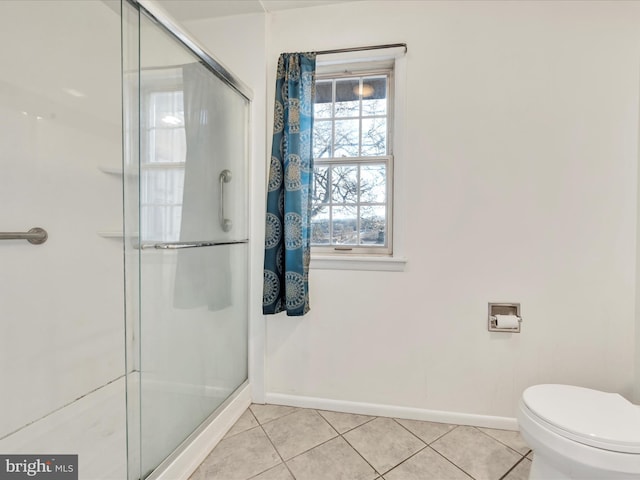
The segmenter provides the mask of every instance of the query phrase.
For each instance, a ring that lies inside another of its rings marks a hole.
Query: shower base
[[[92,392],[70,404],[28,425],[0,441],[0,452],[4,454],[78,454],[79,468],[79,478],[83,480],[123,480],[127,478],[126,467],[126,440],[125,379],[122,377]]]
[[[98,389],[0,440],[0,454],[78,454],[79,478],[83,480],[125,480],[127,476],[125,378],[122,377]],[[206,457],[251,403],[250,389],[246,381],[173,453],[149,476],[152,480],[171,480],[188,477]],[[138,380],[134,375],[132,381]]]

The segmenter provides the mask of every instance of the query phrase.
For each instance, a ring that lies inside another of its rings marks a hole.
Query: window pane
[[[151,169],[147,168],[142,170],[142,187],[140,192],[142,203],[165,204],[170,204],[177,205],[182,204],[184,184],[184,170],[181,168],[161,169],[155,168]]]
[[[314,169],[314,185],[312,201],[314,208],[316,204],[323,204],[329,202],[330,195],[328,187],[329,185],[329,167],[317,167],[317,165]]]
[[[311,244],[322,244],[326,245],[330,243],[329,214],[329,207],[324,207],[314,206],[312,210],[311,227]]]
[[[362,156],[372,156],[385,155],[387,150],[387,129],[386,118],[370,118],[362,120]]]
[[[141,229],[143,236],[142,240],[147,241],[161,241],[165,242],[172,241],[178,241],[179,239],[181,216],[181,206],[168,206],[146,205],[141,205],[140,211]]]
[[[384,203],[386,200],[386,164],[379,164],[377,165],[365,165],[361,166],[360,181],[360,202],[367,203]]]
[[[335,151],[333,156],[337,158],[342,157],[359,156],[359,120],[354,119],[352,120],[339,120],[335,122],[335,143],[334,147]]]
[[[318,159],[314,171],[314,180],[311,225],[311,241],[312,245],[329,247],[334,246],[367,247],[376,250],[390,247],[391,239],[387,238],[388,217],[387,213],[390,209],[388,161],[384,158],[389,154],[388,118],[392,104],[389,98],[388,75],[378,72],[359,77],[349,76],[326,78],[317,81],[314,111],[314,157]],[[351,157],[367,157],[363,162]]]
[[[332,201],[335,203],[357,203],[358,188],[357,165],[346,165],[344,166],[333,166],[331,173],[331,187]]]
[[[332,243],[338,245],[357,245],[357,224],[356,207],[332,207],[332,223],[333,233]]]
[[[387,115],[387,110],[386,77],[363,77],[362,92],[363,99],[362,104],[362,116],[381,115]]]
[[[316,84],[316,94],[314,106],[314,118],[330,118],[332,115],[332,81],[318,81]]]
[[[333,101],[332,94],[332,86],[333,82],[330,80],[317,80],[315,86],[316,84],[316,88],[315,103],[330,103]]]
[[[183,91],[168,91],[166,92],[154,92],[149,95],[150,107],[150,127],[184,126]]]
[[[385,206],[363,206],[360,210],[360,244],[377,245],[385,245],[386,217]]]
[[[332,113],[332,103],[314,103],[314,118],[318,119],[319,118],[330,118]]]
[[[332,130],[332,121],[315,121],[313,131],[313,152],[314,158],[327,158],[331,156]]]
[[[359,116],[359,110],[360,106],[359,97],[359,79],[348,79],[344,80],[336,80],[336,92],[335,115],[337,117],[355,117]]]
[[[170,129],[154,129],[149,131],[149,156],[147,159],[147,163],[185,162],[186,152],[186,143],[185,132],[183,128],[172,128]]]

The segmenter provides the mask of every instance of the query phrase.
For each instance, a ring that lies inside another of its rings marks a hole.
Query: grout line
[[[350,448],[367,464],[369,465],[378,476],[376,479],[377,480],[383,475],[359,452],[359,450],[354,447],[348,440],[348,439],[344,437],[344,434],[348,433],[367,424],[372,422],[381,417],[375,416],[370,416],[371,418],[362,424],[357,426],[342,433],[339,433],[339,435]]]
[[[289,472],[290,474],[293,478],[295,480],[295,475],[290,471],[289,467],[278,450],[273,442],[263,427],[261,423],[259,426],[270,443],[274,449],[281,461],[281,462]],[[256,475],[256,476],[262,474],[263,473],[269,469],[268,469],[264,471]],[[270,468],[274,468],[278,465],[275,466]],[[250,478],[255,478],[255,476],[253,477]],[[279,417],[282,418],[284,417]],[[265,422],[268,423],[270,422]]]
[[[425,446],[428,446],[429,444],[416,435],[416,434],[403,425],[394,418],[391,419],[395,422],[395,423],[421,442],[425,444]]]
[[[424,446],[417,451],[412,454],[386,471],[379,475],[384,475],[406,462],[424,450],[429,447],[429,444],[416,435],[415,433],[411,431],[403,425],[398,422],[395,418],[391,418],[392,421],[410,434],[423,444]]]
[[[360,453],[358,449],[357,449],[342,435],[339,436],[343,438],[343,439],[356,453],[361,458],[369,465],[378,476],[379,478],[383,475]],[[380,417],[376,417],[374,418],[378,418]],[[354,429],[350,430],[351,431]]]
[[[444,455],[434,448],[430,447],[435,453],[439,455],[448,462],[459,470],[472,479],[476,478],[461,467],[452,461]]]
[[[499,480],[504,480],[518,465],[524,461],[526,457],[524,455],[520,460],[513,465],[506,473],[499,478]]]
[[[460,427],[460,425],[451,424],[447,424],[454,426],[447,432],[446,432],[428,444],[430,445],[434,443],[452,432]]]
[[[345,434],[352,431],[369,423],[381,417],[374,416],[370,416],[370,418],[361,424],[355,427],[349,429],[342,433],[343,434]]]
[[[286,462],[298,457],[308,452],[337,438],[341,436],[333,426],[316,411],[313,409],[304,409],[307,410],[312,410],[316,412],[331,428],[335,433],[336,435],[306,450],[299,453],[285,461],[283,458],[283,460],[286,464]]]
[[[472,427],[494,440],[508,448],[519,455],[524,456],[528,455],[531,450],[530,448],[525,454],[523,454],[514,448],[505,443],[499,439],[493,436],[477,427]]]
[[[426,444],[421,448],[413,454],[408,457],[397,464],[395,465],[391,468],[383,473],[379,474],[381,475],[385,475],[406,462],[418,454],[426,449],[430,447]]]
[[[368,464],[372,467],[374,471],[379,475],[378,479],[379,478],[388,473],[395,468],[419,453],[429,446],[426,443],[413,434],[413,432],[408,432],[417,438],[424,446],[414,453],[399,463],[384,472],[379,471],[359,452],[357,448],[350,443],[347,439],[343,437],[344,441]],[[395,422],[395,419],[388,417],[375,417],[370,420],[355,428],[343,433],[347,433],[376,419],[381,418],[389,418]],[[400,427],[405,428],[397,422],[396,422]]]
[[[293,408],[294,410],[279,417],[268,420],[263,423],[259,421],[259,420],[255,414],[254,415],[260,426],[267,424],[285,417],[293,414],[303,409],[299,407],[290,407],[288,408]],[[249,409],[252,408],[250,404]],[[267,405],[272,405],[270,404],[264,404]],[[279,405],[273,405],[276,406],[281,406]],[[259,405],[261,404],[256,404]]]
[[[345,432],[338,432],[338,430],[321,412],[341,413],[345,415],[357,415],[357,413],[333,412],[330,410],[316,410],[320,415],[321,417],[325,419],[328,424],[339,434],[337,435],[343,435],[350,432],[355,429],[367,424],[368,423],[373,421],[380,417],[376,417],[369,415],[360,415],[358,416],[365,417],[370,417],[365,421],[361,423],[361,424],[344,431]]]
[[[334,440],[340,437],[339,433],[338,435],[335,436],[316,445],[304,451],[299,453],[285,461],[283,460],[285,463],[292,460],[313,450],[316,448],[326,444],[333,440]]]
[[[430,442],[426,442],[411,430],[398,421],[396,418],[392,418],[397,424],[406,430],[415,437],[419,440],[427,445],[434,443],[441,438],[447,435],[459,427],[459,425],[451,424],[444,424],[449,425],[453,427]],[[426,423],[440,423],[438,422],[425,422]],[[420,419],[416,421],[421,421]],[[404,419],[399,419],[402,420]]]
[[[260,423],[256,416],[251,409],[251,406],[247,407],[247,410],[254,419],[259,426],[260,424]]]
[[[256,422],[256,425],[251,426],[247,428],[244,430],[234,433],[230,436],[229,433],[237,424],[241,417],[233,424],[229,430],[223,437],[220,441],[222,441],[228,439],[245,432],[253,429],[260,425],[259,423],[251,411],[248,407],[242,415],[244,415],[248,412]]]

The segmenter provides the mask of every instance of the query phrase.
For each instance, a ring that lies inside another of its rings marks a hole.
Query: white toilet
[[[529,480],[589,479],[594,480],[624,479],[629,480],[640,479],[640,408],[617,394],[568,385],[547,384],[532,386],[524,391],[518,410],[518,420],[521,434],[535,453]]]

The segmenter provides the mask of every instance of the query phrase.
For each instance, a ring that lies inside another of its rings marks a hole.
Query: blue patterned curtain
[[[309,311],[308,278],[310,255],[310,232],[311,192],[313,180],[312,132],[313,128],[313,98],[315,90],[315,71],[316,59],[313,53],[288,53],[281,55],[278,62],[274,114],[274,130],[268,188],[266,222],[263,300],[263,314],[274,314],[284,311],[290,316],[301,316]]]

